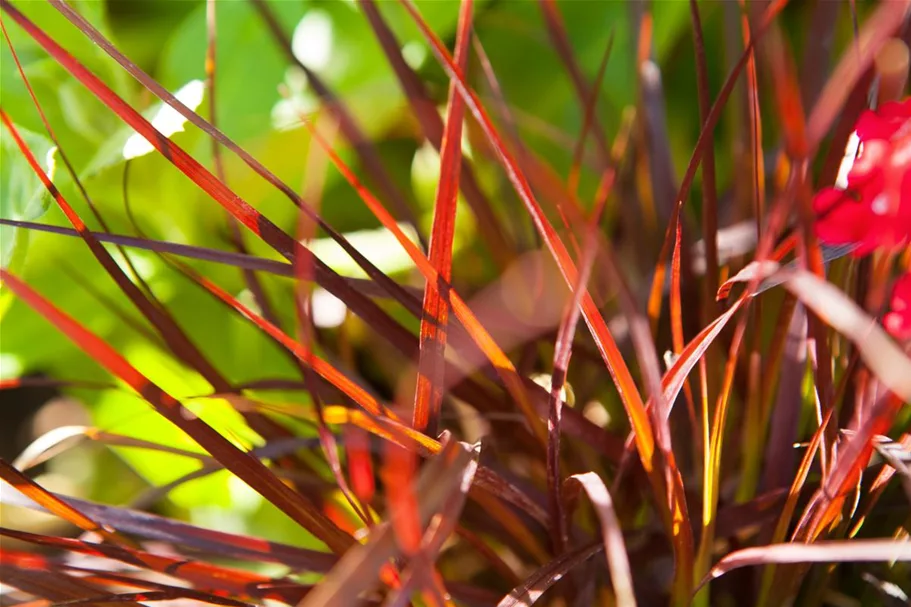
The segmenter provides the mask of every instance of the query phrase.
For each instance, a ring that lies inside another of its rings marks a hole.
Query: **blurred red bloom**
[[[843,189],[832,187],[821,190],[814,199],[813,204],[818,217],[816,224],[817,235],[821,241],[830,244],[857,243],[854,255],[862,256],[878,248],[891,248],[911,243],[911,97],[902,101],[884,104],[877,112],[865,111],[855,126],[860,145],[860,153],[847,176],[847,186]]]
[[[900,277],[894,285],[890,302],[890,311],[883,317],[883,324],[887,331],[901,341],[911,339],[911,270]]]

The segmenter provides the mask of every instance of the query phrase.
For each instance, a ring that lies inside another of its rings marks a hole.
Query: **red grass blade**
[[[405,93],[414,114],[420,124],[426,139],[440,152],[442,146],[444,126],[434,103],[420,78],[403,58],[400,44],[378,10],[374,0],[358,0],[360,5]],[[501,269],[505,269],[513,256],[512,247],[487,197],[476,180],[469,161],[463,158],[461,171],[460,186],[467,203],[476,217],[478,228],[482,236],[483,245],[489,248],[494,259]]]
[[[116,532],[109,530],[97,523],[74,507],[60,499],[23,474],[4,460],[0,458],[0,478],[21,493],[44,507],[50,512],[63,519],[86,531],[96,532],[106,539],[116,544],[129,545],[129,541]]]
[[[636,446],[674,540],[676,558],[678,559],[677,592],[681,601],[690,585],[688,565],[692,549],[688,521],[681,522],[686,516],[685,498],[682,493],[682,485],[671,454],[665,452],[664,469],[657,471],[655,457],[655,439],[650,421],[640,394],[625,362],[606,324],[590,294],[586,290],[582,305],[583,315],[616,387],[635,433]],[[401,0],[427,40],[441,65],[464,97],[467,105],[487,136],[516,191],[525,205],[539,233],[547,245],[568,285],[576,284],[578,272],[570,257],[569,253],[537,202],[527,180],[509,151],[505,148],[490,119],[443,45],[430,29],[409,0]],[[671,481],[670,489],[666,489],[666,481]]]
[[[107,344],[57,308],[17,278],[5,270],[0,269],[1,281],[23,301],[53,324],[73,342],[99,363],[130,386],[167,419],[190,436],[231,471],[326,544],[336,553],[342,553],[353,544],[354,540],[339,529],[311,504],[284,484],[260,461],[239,449],[159,387],[151,382]]]
[[[417,553],[420,546],[422,531],[418,509],[418,502],[413,485],[417,470],[417,460],[411,452],[390,441],[384,444],[384,462],[381,475],[386,492],[386,502],[392,530],[399,549],[407,558]]]
[[[311,253],[234,193],[182,149],[161,135],[151,124],[45,33],[25,17],[6,0],[0,0],[0,7],[57,61],[123,120],[152,144],[158,151],[246,227],[290,261],[300,255],[308,259],[312,257]],[[145,85],[198,126],[240,155],[263,176],[300,205],[300,200],[291,188],[281,182],[242,150],[155,83],[119,53],[113,51],[112,45],[66,4],[52,0],[61,12],[120,62]],[[416,346],[409,345],[409,333],[372,302],[356,291],[352,290],[344,280],[319,260],[313,258],[317,282],[337,297],[394,345],[411,356],[416,350]],[[419,309],[418,304],[402,292],[396,284],[373,266],[343,238],[318,218],[314,218],[359,264],[373,279],[388,288],[389,292],[407,308],[413,304],[415,310]]]
[[[448,285],[452,277],[452,251],[462,158],[462,127],[465,110],[464,100],[458,95],[454,85],[450,85],[450,101],[442,143],[439,178],[431,237],[429,261],[438,274],[438,284],[433,285],[428,281],[425,286],[420,335],[420,356],[412,426],[434,437],[438,433],[440,412],[443,398],[444,358],[447,340],[447,327],[450,310]],[[473,0],[462,0],[455,49],[456,62],[463,71],[467,65],[472,23]]]
[[[352,426],[346,426],[344,430],[344,444],[347,457],[348,471],[353,491],[357,497],[365,503],[371,503],[376,490],[372,460],[370,456],[370,439],[368,434],[362,429]]]
[[[489,117],[474,93],[468,86],[461,72],[453,62],[446,49],[420,16],[415,7],[406,0],[402,2],[427,40],[442,66],[465,99],[467,107],[478,121],[496,152],[510,179],[560,268],[566,282],[571,286],[577,282],[578,273],[570,258],[567,250],[540,208],[528,183],[515,160],[502,143]],[[603,319],[590,295],[586,293],[583,300],[583,314],[615,383],[633,426],[636,430],[637,443],[646,469],[651,471],[654,448],[653,438],[642,401],[631,375]]]
[[[251,537],[207,529],[140,511],[120,507],[104,505],[69,497],[52,494],[67,505],[78,509],[100,523],[119,530],[124,533],[187,548],[214,556],[257,562],[276,563],[296,570],[318,572],[328,571],[338,559],[335,555]],[[42,507],[34,501],[3,492],[2,503],[44,511]]]
[[[72,553],[107,558],[181,579],[202,590],[224,591],[237,596],[253,599],[271,598],[289,602],[300,598],[303,593],[290,578],[273,578],[237,569],[223,567],[182,557],[164,556],[144,551],[92,543],[74,539],[47,536],[0,528],[0,535],[10,538],[50,548],[60,549]],[[269,590],[268,585],[278,582],[284,586],[280,592]]]
[[[490,362],[520,409],[532,430],[542,445],[546,445],[546,432],[531,403],[524,385],[513,364],[461,297],[448,283],[443,280],[425,255],[411,242],[379,200],[361,183],[351,170],[320,135],[309,121],[305,121],[315,140],[323,147],[339,171],[357,192],[360,197],[383,226],[391,232],[424,277],[427,283],[435,289],[445,289],[454,313],[468,334]]]
[[[434,523],[430,525],[421,542],[419,550],[403,574],[401,587],[391,593],[386,602],[389,607],[404,606],[407,602],[413,587],[421,577],[439,577],[435,570],[434,564],[445,542],[455,529],[469,490],[474,480],[475,474],[478,468],[477,461],[480,451],[480,446],[476,445],[471,448],[473,458],[463,470],[457,493],[444,504]],[[443,440],[453,440],[450,436]]]
[[[300,603],[300,607],[345,607],[357,603],[361,593],[373,587],[377,583],[376,576],[391,557],[397,554],[395,537],[388,524],[376,527],[366,544],[350,550],[316,588]],[[390,511],[389,517],[393,519],[392,526],[396,526],[395,517],[418,515],[417,523],[422,529],[432,516],[436,514],[459,488],[461,480],[466,468],[473,459],[472,454],[457,441],[450,441],[439,455],[425,466],[413,491],[417,499],[417,512],[406,512]]]

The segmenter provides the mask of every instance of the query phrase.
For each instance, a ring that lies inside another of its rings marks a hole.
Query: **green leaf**
[[[7,219],[33,221],[41,217],[54,201],[41,181],[19,149],[11,134],[5,126],[0,126],[0,217]],[[56,158],[57,148],[46,138],[16,126],[17,130],[31,151],[41,164],[46,173],[53,181],[56,170]],[[22,259],[27,239],[16,234],[16,228],[3,225],[0,229],[0,265],[5,268],[9,268],[12,261]]]

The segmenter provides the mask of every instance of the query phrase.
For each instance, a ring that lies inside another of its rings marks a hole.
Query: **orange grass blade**
[[[505,169],[507,174],[560,268],[566,282],[570,287],[577,282],[578,272],[565,247],[539,205],[524,174],[511,154],[503,144],[489,116],[438,38],[429,28],[410,1],[403,0],[403,4],[415,21],[442,66],[465,99],[468,108],[479,123]],[[630,373],[603,319],[590,295],[586,292],[583,301],[583,315],[592,332],[599,349],[618,390],[636,433],[637,444],[645,467],[650,471],[653,467],[654,440],[641,398]]]
[[[145,138],[166,158],[246,227],[286,258],[293,261],[296,256],[312,257],[311,253],[232,191],[181,148],[160,134],[151,124],[57,43],[10,4],[8,0],[0,0],[0,8],[15,21],[60,64],[124,121]],[[235,144],[164,90],[113,48],[96,30],[64,3],[52,1],[58,9],[149,88],[193,123],[240,155],[252,168],[305,209],[292,189],[284,184]],[[356,291],[318,259],[313,259],[317,282],[337,297],[394,345],[411,356],[417,349],[410,344],[410,333],[372,302]],[[417,312],[420,304],[402,291],[397,284],[371,264],[341,236],[319,218],[315,218],[320,224],[368,274],[374,280],[381,284],[408,309]]]
[[[831,409],[823,424],[815,431],[811,440],[807,447],[797,472],[793,479],[785,502],[773,532],[771,540],[772,544],[784,542],[785,538],[802,489],[810,472],[812,464],[818,451],[818,447],[821,442],[824,430],[831,418]],[[773,592],[772,583],[774,579],[775,566],[768,566],[763,572],[760,589],[761,597],[767,596],[769,592]],[[760,600],[758,604],[764,604],[764,600]]]
[[[259,460],[240,450],[159,387],[151,382],[106,343],[56,307],[6,270],[0,269],[0,277],[6,286],[34,310],[53,324],[87,354],[130,386],[167,419],[194,439],[207,451],[222,462],[228,470],[232,472],[326,544],[336,553],[342,553],[354,543],[353,539],[339,529],[302,496],[285,485]]]
[[[233,568],[228,568],[182,557],[156,555],[150,552],[122,547],[91,543],[75,539],[34,534],[4,528],[0,528],[0,535],[5,537],[46,547],[59,549],[72,553],[112,559],[134,566],[179,578],[198,588],[229,592],[233,595],[257,599],[269,598],[288,601],[287,589],[295,592],[292,596],[300,596],[303,588],[288,578],[277,579]],[[284,587],[280,593],[268,589],[268,584],[280,582]]]
[[[13,488],[42,506],[55,515],[86,531],[96,532],[106,539],[116,544],[125,545],[130,545],[131,542],[116,532],[111,531],[100,525],[74,507],[68,504],[46,490],[4,460],[0,458],[0,477]]]
[[[234,559],[278,564],[301,571],[326,572],[337,562],[337,557],[332,554],[305,549],[257,538],[198,527],[190,524],[127,508],[99,504],[74,498],[54,495],[67,504],[85,513],[95,520],[122,532],[155,541],[182,547],[222,558],[227,557]],[[30,499],[4,492],[2,496],[2,503],[44,512],[44,508]]]
[[[315,141],[325,148],[332,161],[344,178],[348,181],[381,224],[391,232],[422,274],[429,285],[436,289],[442,288],[446,290],[453,312],[476,345],[485,355],[497,372],[526,419],[533,432],[543,446],[546,442],[546,432],[529,399],[526,389],[512,362],[500,348],[460,296],[448,283],[443,280],[428,259],[402,231],[392,216],[365,186],[359,180],[345,163],[320,135],[309,121],[305,121]]]
[[[655,456],[655,438],[649,417],[635,382],[603,318],[587,289],[582,304],[583,315],[618,391],[634,432],[638,452],[673,538],[678,567],[676,592],[680,601],[684,600],[690,586],[689,557],[692,547],[681,480],[670,452],[665,453],[662,469],[658,471]],[[526,178],[498,135],[489,117],[441,42],[430,29],[409,0],[401,1],[429,43],[440,64],[458,87],[473,115],[481,126],[514,187],[532,218],[539,233],[547,245],[568,285],[576,284],[578,272],[570,257],[569,253],[537,202]],[[666,424],[662,422],[663,433],[666,433]]]

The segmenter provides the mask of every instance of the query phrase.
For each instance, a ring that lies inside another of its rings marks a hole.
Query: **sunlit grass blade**
[[[442,403],[446,348],[450,307],[448,286],[452,279],[452,252],[462,159],[462,127],[465,111],[464,100],[457,92],[454,86],[450,85],[448,110],[441,144],[440,171],[434,210],[429,259],[438,276],[438,282],[435,286],[428,280],[425,286],[420,334],[421,348],[412,422],[414,427],[432,436],[437,434]],[[467,65],[472,27],[473,0],[462,0],[455,49],[456,62],[463,71]]]
[[[673,535],[676,556],[679,560],[677,599],[683,601],[690,583],[686,554],[692,550],[688,522],[681,523],[680,517],[686,518],[685,500],[671,453],[667,453],[661,469],[656,469],[655,452],[655,440],[652,427],[641,396],[628,368],[606,324],[590,294],[586,291],[582,304],[583,315],[614,382],[635,433],[635,439],[640,458],[647,473],[669,529]],[[468,107],[481,126],[540,234],[554,258],[567,284],[572,285],[577,281],[578,271],[570,258],[569,253],[540,207],[526,179],[510,153],[503,144],[495,128],[475,95],[467,85],[462,74],[444,47],[420,16],[413,4],[405,0],[403,3],[427,40],[431,45],[435,55],[453,83],[457,83]],[[673,481],[672,489],[666,491],[665,482]]]
[[[338,559],[335,555],[252,537],[203,528],[176,520],[127,508],[106,505],[53,494],[61,501],[85,513],[100,523],[117,529],[122,533],[165,543],[218,557],[226,557],[244,561],[272,563],[303,571],[324,572],[329,570]],[[28,508],[43,512],[44,508],[34,501],[4,492],[1,503]]]
[[[478,121],[505,168],[510,179],[563,273],[564,278],[569,285],[575,284],[578,273],[570,258],[568,252],[538,204],[525,177],[510,153],[503,145],[489,117],[476,96],[467,85],[461,72],[454,63],[443,45],[423,20],[413,5],[406,1],[404,5],[430,44],[437,58],[465,99],[467,107]],[[654,446],[653,437],[641,398],[627,367],[590,295],[586,294],[583,300],[583,315],[590,327],[620,394],[635,429],[644,465],[650,471]]]
[[[60,310],[6,270],[0,270],[3,284],[33,309],[53,324],[75,344],[114,375],[118,377],[144,398],[163,416],[194,439],[207,451],[222,462],[226,468],[268,499],[286,514],[328,545],[334,552],[342,553],[355,542],[340,530],[301,496],[285,485],[261,462],[236,447],[210,426],[187,409],[172,396],[151,382],[106,343]]]
[[[232,595],[253,599],[266,598],[276,598],[289,600],[287,591],[294,592],[292,596],[299,597],[303,593],[299,590],[294,591],[294,584],[291,579],[283,578],[276,579],[238,569],[224,567],[182,557],[164,556],[145,551],[101,544],[96,544],[74,539],[41,535],[0,528],[0,535],[46,547],[60,549],[68,552],[113,559],[128,565],[132,565],[176,577],[189,583],[198,589],[227,591]],[[280,593],[266,588],[259,592],[258,587],[266,586],[279,581],[284,587]]]
[[[385,564],[398,553],[394,535],[389,525],[382,525],[373,531],[367,543],[350,550],[314,591],[301,603],[299,607],[346,607],[357,602],[361,594],[376,585],[378,575]],[[432,516],[436,514],[459,488],[465,469],[473,459],[472,454],[458,442],[450,441],[439,454],[424,467],[414,489],[414,494],[417,498],[418,524],[422,529]],[[390,511],[389,517],[410,516],[411,512]]]
[[[512,362],[492,338],[487,330],[452,286],[440,276],[428,259],[404,233],[383,205],[360,181],[352,171],[320,135],[308,120],[306,123],[314,137],[315,141],[325,148],[333,163],[346,180],[350,183],[375,217],[393,234],[400,245],[406,252],[424,277],[427,285],[436,290],[445,290],[454,314],[480,350],[488,359],[524,416],[537,439],[541,442],[542,448],[546,443],[546,431],[530,402],[527,391]]]
[[[44,32],[25,17],[6,0],[1,0],[0,7],[55,59],[116,114],[151,143],[159,152],[234,216],[238,221],[290,261],[300,255],[310,258],[311,253],[233,192],[181,148],[161,135],[150,123]],[[317,282],[345,303],[354,313],[362,316],[375,329],[394,345],[412,356],[416,351],[416,346],[407,345],[410,333],[360,293],[351,289],[344,280],[319,260],[313,259]],[[299,199],[292,189],[279,181],[244,152],[181,103],[133,66],[131,74],[145,76],[141,81],[179,111],[185,112],[189,120],[232,149],[255,167],[259,167],[264,177],[300,204]],[[390,293],[405,305],[413,304],[415,309],[419,309],[419,304],[400,290],[397,284],[373,266],[344,239],[339,236],[338,242],[373,279],[388,287]],[[87,33],[94,33],[91,39],[107,50],[114,48],[100,34],[64,3],[58,2],[55,6]],[[117,52],[115,58],[127,65],[134,65]],[[331,235],[336,233],[328,225],[321,223],[321,227]]]
[[[63,501],[43,488],[37,483],[12,466],[4,460],[0,458],[0,477],[13,488],[42,506],[50,512],[85,531],[95,532],[114,544],[129,545],[130,541],[125,538],[120,534],[99,524],[73,506]]]

